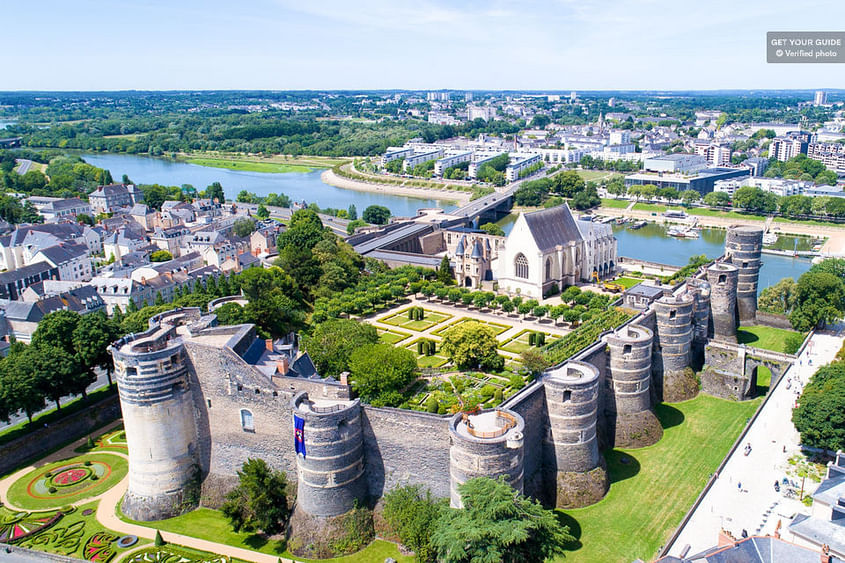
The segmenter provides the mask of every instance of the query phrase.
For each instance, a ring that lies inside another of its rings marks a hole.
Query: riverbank
[[[446,202],[455,202],[459,204],[464,204],[470,201],[473,194],[469,192],[437,189],[373,183],[341,177],[336,174],[331,170],[326,170],[321,175],[321,180],[325,183],[340,188],[345,189],[419,198],[433,199]]]

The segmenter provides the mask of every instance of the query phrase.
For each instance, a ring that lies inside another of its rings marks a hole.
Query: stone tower
[[[364,477],[363,442],[361,411],[359,400],[310,400],[307,393],[303,391],[296,394],[291,401],[292,413],[304,420],[303,434],[306,447],[306,456],[297,455],[297,490],[296,511],[300,511],[309,517],[332,517],[341,515],[353,509],[356,500],[363,501],[366,495],[366,483]]]
[[[740,322],[752,321],[756,320],[757,302],[757,291],[763,241],[763,228],[756,226],[735,225],[728,228],[725,249],[726,260],[738,268],[738,276],[736,302]]]
[[[462,507],[458,486],[475,477],[484,477],[497,478],[504,475],[508,483],[518,492],[523,492],[523,473],[524,451],[523,443],[524,421],[520,415],[507,409],[498,409],[471,415],[458,413],[451,419],[449,427],[451,440],[450,457],[450,487],[451,505],[454,509]]]
[[[198,501],[185,495],[193,488],[198,494],[198,483],[192,488],[191,483],[198,479],[197,433],[185,351],[173,325],[163,323],[145,332],[127,336],[113,344],[112,351],[129,456],[128,489],[122,504],[122,511],[133,520],[148,521],[168,518],[181,513],[185,503]]]
[[[607,412],[614,434],[614,447],[643,447],[657,442],[662,435],[662,427],[651,409],[651,388],[653,333],[649,329],[636,325],[629,325],[607,336],[606,340],[609,348],[610,368],[607,383],[609,390],[607,404]]]
[[[737,325],[736,306],[739,270],[735,265],[719,262],[707,268],[707,277],[711,287],[711,312],[713,323],[713,331],[714,339],[729,342],[736,342]]]
[[[607,491],[608,481],[603,459],[599,452],[596,428],[600,381],[598,368],[588,363],[577,361],[570,361],[557,368],[547,371],[543,378],[547,411],[549,418],[549,432],[546,439],[547,457],[546,467],[552,469],[554,474],[549,476],[549,481],[555,484],[555,505],[560,508],[569,508],[589,505],[601,499]]]
[[[691,359],[691,348],[693,333],[693,312],[694,300],[692,296],[686,293],[661,297],[653,303],[656,316],[656,335],[654,353],[654,368],[657,398],[667,402],[676,402],[694,397],[697,393],[697,383],[690,367]]]
[[[702,350],[708,339],[712,335],[711,310],[711,303],[710,299],[711,287],[709,283],[706,279],[694,278],[690,278],[687,283],[688,292],[694,297],[693,320],[693,344],[699,351]]]

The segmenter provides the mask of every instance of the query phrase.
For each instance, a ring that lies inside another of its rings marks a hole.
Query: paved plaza
[[[789,458],[800,451],[799,437],[791,421],[792,410],[801,390],[818,367],[831,362],[843,344],[842,331],[841,327],[835,330],[815,334],[795,365],[789,369],[774,389],[739,447],[729,458],[723,470],[694,513],[671,548],[669,554],[678,556],[686,546],[690,546],[688,554],[694,554],[715,545],[720,528],[724,528],[739,539],[744,529],[748,535],[773,534],[779,520],[785,528],[796,513],[809,513],[810,509],[794,498],[787,498],[785,494],[787,487],[781,487],[780,493],[774,490],[774,482],[785,477]],[[808,479],[805,485],[805,493],[812,493],[817,485]],[[751,446],[750,453],[745,454],[746,444]]]

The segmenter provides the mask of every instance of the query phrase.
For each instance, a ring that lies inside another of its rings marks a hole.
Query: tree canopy
[[[798,407],[793,411],[792,420],[801,437],[802,445],[836,451],[845,448],[845,362],[835,362],[817,370],[804,389],[798,401]]]
[[[476,321],[468,321],[459,324],[445,332],[441,349],[455,364],[460,369],[480,369],[496,371],[502,369],[505,359],[497,353],[498,345],[495,331],[490,327]]]
[[[807,272],[800,277],[795,287],[794,298],[794,305],[789,317],[793,328],[803,332],[820,326],[825,323],[834,321],[841,318],[845,312],[845,286],[841,278],[826,272]]]
[[[398,406],[402,401],[402,396],[398,393],[411,382],[415,377],[417,369],[416,356],[409,350],[383,343],[373,343],[359,347],[353,351],[349,358],[349,367],[353,388],[363,400],[382,406]]]
[[[348,319],[331,319],[316,326],[311,336],[305,338],[305,347],[318,370],[323,375],[329,375],[336,376],[342,372],[349,370],[349,359],[353,352],[360,347],[378,342],[378,334],[375,328],[371,325]]]
[[[226,500],[221,509],[223,513],[229,520],[235,532],[246,532],[261,531],[270,536],[283,530],[290,515],[287,498],[287,481],[284,473],[271,469],[264,460],[251,458],[242,464],[241,470],[237,472],[239,481],[238,486],[226,495]]]

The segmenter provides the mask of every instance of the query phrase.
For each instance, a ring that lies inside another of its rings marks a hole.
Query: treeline
[[[537,206],[544,205],[548,207],[559,205],[563,203],[563,198],[571,198],[573,207],[580,210],[587,209],[599,205],[601,201],[598,196],[597,185],[592,182],[587,182],[575,171],[567,170],[552,176],[524,182],[514,195],[514,200],[517,205],[524,206]]]
[[[845,259],[837,258],[828,258],[813,266],[796,281],[791,278],[786,278],[762,291],[758,300],[758,305],[761,310],[772,313],[786,315],[794,329],[803,332],[837,321],[845,314]]]

